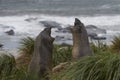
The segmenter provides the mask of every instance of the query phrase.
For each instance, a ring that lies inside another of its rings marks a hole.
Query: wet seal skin
[[[51,27],[47,27],[49,28],[45,28],[36,38],[34,46],[34,51],[33,56],[28,68],[28,72],[33,75],[40,79],[44,76],[45,76],[49,73],[48,72],[52,71],[52,57],[53,43],[54,39],[55,38],[51,37]],[[46,79],[47,80],[49,80],[47,76]]]
[[[83,56],[90,55],[92,54],[92,50],[91,50],[88,38],[88,35],[84,25],[79,19],[75,18],[74,26],[71,27],[71,30],[73,38],[73,46],[72,53],[73,59],[78,59]]]

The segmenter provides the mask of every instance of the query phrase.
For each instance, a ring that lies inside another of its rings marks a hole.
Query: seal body
[[[36,75],[39,79],[46,75],[48,72],[52,70],[52,56],[53,44],[54,38],[53,38],[50,36],[51,32],[51,28],[45,28],[37,37],[35,41],[34,47],[34,51],[33,56],[28,68],[28,72],[33,75],[33,73],[35,77]]]
[[[71,27],[71,30],[73,38],[73,46],[72,53],[73,59],[78,59],[83,56],[87,55],[91,55],[92,54],[92,50],[91,50],[88,38],[88,35],[86,30],[84,24],[80,22],[80,20],[76,18],[74,24],[75,25]]]

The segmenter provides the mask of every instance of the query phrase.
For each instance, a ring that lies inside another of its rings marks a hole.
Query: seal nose
[[[74,25],[78,25],[82,23],[81,22],[78,18],[75,18],[75,20]]]

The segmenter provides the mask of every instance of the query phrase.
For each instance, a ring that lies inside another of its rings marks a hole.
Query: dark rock
[[[88,37],[92,38],[98,35],[95,33],[91,33],[87,35],[89,36]]]
[[[14,30],[11,29],[11,30],[4,32],[7,33],[9,35],[14,35],[15,34]]]
[[[94,40],[106,40],[107,38],[103,36],[99,36],[95,33],[90,33],[92,34],[88,34],[89,37]]]
[[[99,28],[93,25],[88,25],[85,27],[87,31],[89,37],[92,37],[99,34],[106,34],[106,30],[104,29]],[[69,25],[65,28],[61,28],[56,31],[56,32],[61,33],[71,33],[70,29],[71,25]]]
[[[104,29],[99,28],[93,25],[87,25],[86,28],[88,34],[92,34],[90,33],[94,34],[92,33],[99,34],[106,34],[106,30]]]
[[[61,29],[62,27],[60,26],[62,25],[54,21],[40,21],[40,23],[41,23],[46,27],[58,28]]]
[[[72,38],[66,38],[66,40],[72,40]]]
[[[68,25],[64,28],[58,28],[57,32],[56,30],[55,32],[62,33],[71,33],[70,29],[70,25]]]
[[[39,18],[34,17],[36,18],[32,17],[24,20],[28,22],[29,22],[37,20]]]
[[[56,41],[60,40],[64,38],[63,36],[56,36],[55,39]]]
[[[63,43],[59,45],[63,46],[70,46],[72,45],[65,43]]]
[[[71,28],[70,27],[72,26],[67,26],[69,27],[63,28],[67,31],[65,32],[71,33]]]
[[[54,32],[61,32],[57,30],[57,31]]]
[[[2,44],[0,44],[0,48],[3,48],[4,45]]]
[[[106,40],[108,38],[104,37],[95,36],[93,37],[92,38],[92,39],[97,40]]]
[[[79,19],[75,18],[75,22],[73,27],[71,27],[71,31],[73,36],[73,46],[72,53],[73,59],[78,59],[83,56],[90,55],[92,54],[92,50],[91,50],[88,38],[88,35],[85,27],[83,23],[81,23]]]
[[[58,29],[59,30],[55,32],[66,33],[72,33],[70,31],[70,27],[65,27],[67,28],[62,28]]]
[[[97,29],[97,26],[93,25],[87,25],[86,28],[90,28]]]
[[[40,79],[38,80],[42,80],[41,79],[43,76],[47,76],[48,72],[52,71],[52,56],[53,44],[54,38],[51,37],[51,28],[45,28],[37,37],[35,41],[34,50],[33,56],[28,68],[28,72],[33,76],[36,76]],[[48,80],[48,77],[46,77],[46,80]]]

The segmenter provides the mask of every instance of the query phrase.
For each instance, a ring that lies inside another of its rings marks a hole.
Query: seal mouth
[[[81,23],[81,21],[77,18],[75,18],[74,26],[80,25]]]
[[[72,32],[76,33],[81,32],[82,24],[82,22],[77,18],[75,18],[74,26],[70,26],[71,32]]]
[[[51,38],[51,31],[52,27],[48,27],[44,29],[44,30],[48,36],[49,40],[53,42],[55,40],[52,36]]]

